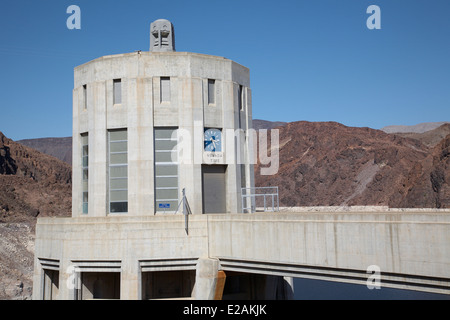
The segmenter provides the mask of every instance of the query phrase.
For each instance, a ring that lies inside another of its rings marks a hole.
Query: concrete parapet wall
[[[309,212],[320,212],[324,213],[335,212],[357,212],[361,213],[374,212],[382,212],[386,213],[391,212],[418,213],[450,213],[450,209],[424,208],[390,208],[387,206],[306,206],[302,207],[280,207],[279,210],[281,212],[290,212],[294,213]],[[262,209],[261,207],[256,209]]]
[[[450,240],[450,215],[445,213],[435,214],[407,213],[323,213],[291,213],[215,216],[208,216],[210,256],[231,256],[251,259],[294,263],[341,268],[361,269],[373,264],[379,265],[384,272],[393,272],[430,275],[446,277],[450,277],[450,249],[447,245]],[[425,265],[431,266],[429,270],[422,270]]]
[[[450,286],[450,219],[449,213],[427,213],[411,211],[407,213],[395,212],[342,212],[269,213],[249,215],[213,216],[208,217],[210,255],[218,257],[221,261],[225,259],[232,270],[238,270],[239,260],[247,271],[251,269],[257,272],[260,267],[262,272],[281,275],[300,276],[328,279],[338,276],[340,282],[347,276],[356,280],[367,279],[366,269],[375,264],[386,277],[390,275],[392,283],[405,281],[404,275],[421,287],[422,282],[411,279],[418,277],[428,278],[429,283],[438,287],[443,286],[444,291],[449,292]],[[264,268],[257,265],[260,261],[265,264]],[[253,268],[247,265],[256,263]],[[294,270],[298,267],[305,268],[301,270]],[[286,272],[273,272],[282,270]]]

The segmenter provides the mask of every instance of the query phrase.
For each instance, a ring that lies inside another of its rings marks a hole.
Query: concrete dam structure
[[[195,53],[175,51],[174,27],[169,21],[161,19],[150,24],[150,50],[101,57],[75,68],[73,98],[73,169],[72,218],[38,218],[36,229],[33,299],[285,299],[293,298],[293,277],[299,277],[366,284],[369,266],[379,266],[382,286],[450,294],[450,212],[443,210],[396,210],[385,208],[370,210],[363,208],[347,211],[324,208],[309,211],[298,209],[276,212],[255,212],[255,199],[242,192],[254,188],[254,171],[252,158],[252,142],[247,133],[252,129],[252,106],[249,69],[226,58]]]

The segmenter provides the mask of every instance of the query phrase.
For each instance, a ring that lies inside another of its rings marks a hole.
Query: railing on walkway
[[[257,208],[262,208],[262,211],[273,211],[271,212],[279,211],[279,203],[278,186],[274,187],[260,187],[242,188],[241,191],[242,208],[244,213],[252,213],[260,210]]]

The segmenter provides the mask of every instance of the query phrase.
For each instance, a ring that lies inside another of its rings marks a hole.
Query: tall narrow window
[[[110,213],[121,213],[128,212],[128,187],[127,142],[127,129],[122,129],[120,130],[113,130],[109,131],[109,187],[109,207]]]
[[[215,104],[215,80],[211,79],[208,79],[208,104]]]
[[[113,95],[114,93],[113,102],[115,104],[121,104],[122,102],[122,86],[121,79],[114,79],[113,82]]]
[[[238,92],[238,110],[243,111],[244,103],[244,93],[243,86],[241,85],[239,85]]]
[[[241,186],[242,188],[246,188],[246,175],[245,164],[240,164],[241,174]]]
[[[178,187],[178,171],[177,148],[177,128],[155,128],[154,134],[155,166],[155,212],[176,212],[178,205],[178,196],[179,192]]]
[[[161,102],[170,102],[171,97],[170,84],[170,77],[161,77],[160,80],[160,98]]]
[[[241,117],[242,117],[241,111],[244,111],[244,90],[242,85],[239,85],[238,88],[237,98],[238,100],[238,121],[239,128],[242,128],[242,121]]]
[[[87,108],[87,85],[83,85],[83,107],[85,111]]]
[[[88,135],[88,133],[81,134],[82,158],[82,213],[87,215],[88,211],[88,179],[89,173],[88,166],[89,160],[88,162],[89,150],[88,139]]]

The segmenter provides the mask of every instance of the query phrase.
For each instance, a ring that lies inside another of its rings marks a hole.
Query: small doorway
[[[226,177],[227,165],[202,165],[202,177],[203,213],[227,213],[226,196]]]

